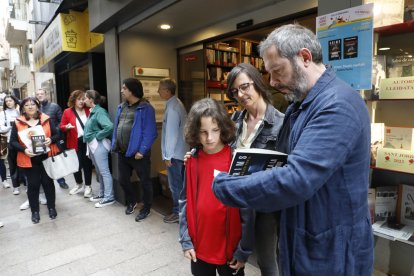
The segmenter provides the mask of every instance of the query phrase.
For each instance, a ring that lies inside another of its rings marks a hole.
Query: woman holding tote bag
[[[68,102],[68,108],[64,110],[60,126],[61,131],[66,134],[66,147],[69,149],[75,149],[76,151],[79,163],[79,169],[74,175],[76,183],[74,187],[70,190],[69,194],[72,195],[79,193],[83,188],[82,169],[85,183],[84,196],[86,198],[92,197],[91,179],[92,177],[92,163],[87,154],[87,144],[83,141],[85,123],[90,112],[89,108],[84,105],[85,92],[81,90],[75,90],[70,94]]]
[[[10,138],[10,144],[17,152],[17,166],[23,170],[27,178],[28,185],[28,189],[27,193],[32,213],[31,219],[34,224],[38,224],[40,220],[39,209],[39,194],[40,184],[43,187],[47,201],[47,205],[49,213],[49,218],[54,219],[58,216],[55,207],[55,188],[53,180],[47,174],[43,166],[42,161],[46,159],[53,152],[59,151],[55,144],[59,139],[59,134],[47,115],[41,112],[39,102],[33,97],[27,97],[21,101],[21,115],[15,121]],[[44,140],[43,145],[52,149],[48,152],[35,154],[30,146],[31,136],[40,132],[44,132]]]

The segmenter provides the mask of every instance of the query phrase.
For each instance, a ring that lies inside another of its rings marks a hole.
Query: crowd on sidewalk
[[[373,264],[373,239],[367,200],[370,151],[370,132],[368,111],[360,96],[348,85],[336,77],[334,70],[322,63],[322,48],[315,34],[300,25],[292,24],[278,27],[258,46],[272,86],[285,95],[291,104],[284,115],[272,105],[269,89],[258,70],[250,64],[239,64],[229,72],[227,80],[227,96],[243,108],[230,118],[222,104],[208,98],[195,102],[187,115],[183,105],[176,95],[176,82],[170,78],[159,81],[158,93],[166,102],[162,128],[161,146],[162,158],[166,166],[173,202],[172,213],[163,218],[166,223],[180,223],[179,239],[185,256],[190,260],[192,275],[244,275],[244,266],[249,256],[256,249],[258,265],[263,275],[370,275]],[[153,198],[153,190],[150,177],[151,159],[151,148],[158,134],[154,108],[144,96],[143,84],[133,77],[123,80],[121,90],[123,101],[119,106],[113,123],[102,105],[104,98],[95,90],[76,90],[71,93],[63,116],[59,106],[47,101],[47,91],[39,89],[34,97],[25,98],[20,102],[11,95],[4,103],[4,114],[0,116],[0,131],[8,135],[9,151],[7,156],[14,194],[20,193],[19,185],[22,181],[27,188],[28,202],[20,207],[31,209],[33,224],[40,223],[39,202],[47,205],[50,219],[56,219],[55,186],[42,163],[51,153],[61,151],[65,148],[76,150],[79,168],[75,174],[76,184],[68,193],[72,195],[81,192],[99,208],[114,204],[113,180],[109,166],[109,152],[117,153],[119,182],[125,196],[126,205],[125,214],[132,215],[137,206],[137,191],[129,179],[134,170],[141,181],[143,206],[135,218],[138,223],[150,215]],[[238,148],[261,148],[278,150],[288,153],[287,165],[243,176],[227,175],[232,159],[232,151]],[[45,137],[43,144],[52,150],[37,154],[25,144],[23,134],[36,127],[40,127]],[[0,160],[0,172],[4,189],[11,187],[7,181],[3,156]],[[97,192],[91,189],[92,165],[96,170],[100,186]],[[62,189],[69,189],[64,179],[60,177],[57,181]],[[40,191],[42,186],[45,200]]]

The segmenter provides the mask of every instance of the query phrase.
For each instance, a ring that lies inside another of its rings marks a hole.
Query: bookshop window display
[[[414,107],[414,21],[412,15],[414,1],[392,1],[396,5],[400,5],[400,15],[393,15],[391,19],[398,22],[387,22],[386,15],[383,15],[378,26],[374,20],[374,50],[372,84],[372,90],[362,92],[372,117],[371,132],[371,165],[372,169],[371,186],[369,193],[369,200],[374,233],[377,237],[375,268],[386,273],[401,275],[410,275],[414,266],[412,257],[414,252]],[[407,258],[407,249],[411,257]]]

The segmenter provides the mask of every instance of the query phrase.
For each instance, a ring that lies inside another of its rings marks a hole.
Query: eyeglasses
[[[254,82],[250,82],[246,83],[240,84],[238,88],[233,88],[229,90],[231,96],[235,98],[239,95],[238,94],[239,90],[242,94],[246,94],[249,91],[250,87],[253,83]]]

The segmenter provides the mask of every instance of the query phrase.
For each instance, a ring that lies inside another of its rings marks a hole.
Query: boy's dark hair
[[[88,98],[92,99],[95,105],[100,105],[104,103],[107,97],[101,96],[99,92],[95,90],[87,90],[85,93]]]
[[[11,98],[15,103],[15,107],[16,109],[19,104],[20,106],[20,102],[18,98],[13,95],[9,94],[11,95],[6,95],[3,100],[3,110],[9,109],[8,108],[6,104],[6,100],[7,98]]]
[[[124,79],[122,83],[128,88],[134,96],[140,99],[143,98],[143,88],[142,84],[138,79],[132,78],[126,78],[128,79]]]
[[[227,82],[227,90],[226,92],[228,97],[232,100],[238,102],[233,96],[231,92],[232,87],[235,80],[240,73],[246,73],[247,77],[251,79],[255,88],[258,93],[264,100],[267,104],[272,104],[271,97],[268,85],[264,81],[260,73],[257,68],[250,64],[246,63],[241,63],[236,66],[232,69],[228,75]]]
[[[235,124],[230,118],[222,104],[210,98],[204,98],[194,103],[189,112],[185,126],[184,131],[184,135],[186,143],[191,147],[202,147],[199,137],[199,133],[201,124],[201,117],[211,117],[217,124],[220,129],[220,139],[224,144],[228,144],[235,139]]]

